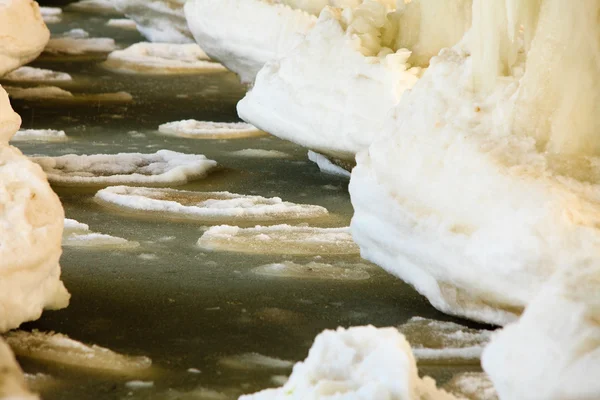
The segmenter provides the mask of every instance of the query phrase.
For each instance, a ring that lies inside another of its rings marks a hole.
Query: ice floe
[[[11,400],[39,400],[39,397],[31,393],[28,388],[24,375],[8,345],[4,341],[0,336],[0,399]]]
[[[52,24],[61,22],[62,18],[62,9],[58,7],[40,7],[40,11],[43,19],[46,24]]]
[[[198,45],[194,44],[180,44],[158,43],[141,42],[133,45],[123,50],[117,50],[110,53],[107,59],[102,65],[107,68],[112,70],[130,73],[163,74],[193,74],[214,71],[224,71],[225,69],[222,65],[211,61]]]
[[[68,138],[65,132],[61,130],[43,129],[28,129],[24,130],[20,130],[11,138],[11,142],[20,141],[38,141],[55,142],[66,141]]]
[[[219,364],[220,364],[229,368],[250,370],[257,369],[291,369],[294,364],[293,362],[256,353],[244,353],[244,354],[229,356],[219,359]]]
[[[247,123],[239,122],[223,122],[199,121],[190,119],[186,120],[176,121],[163,124],[159,126],[159,132],[165,134],[188,138],[203,139],[224,139],[250,137],[264,135],[264,132]]]
[[[135,241],[130,241],[123,238],[100,233],[92,232],[87,224],[82,223],[72,219],[64,219],[64,228],[62,241],[62,245],[66,247],[76,247],[102,249],[131,249],[139,247],[139,243]]]
[[[286,262],[269,264],[253,268],[252,272],[259,275],[297,279],[337,280],[346,280],[353,281],[370,279],[370,275],[368,271],[369,267],[364,264],[347,264],[341,263],[329,264],[317,262],[312,262],[305,264],[300,264],[289,261],[284,261]]]
[[[206,176],[210,170],[218,164],[202,155],[185,154],[167,150],[160,150],[153,154],[129,153],[84,155],[76,155],[72,154],[56,157],[32,157],[31,160],[40,165],[52,184],[60,186],[106,186],[123,184],[145,186],[161,186],[180,185]]]
[[[341,177],[350,178],[350,172],[343,168],[335,164],[325,156],[321,154],[317,153],[313,151],[308,151],[308,159],[313,162],[316,163],[320,170],[324,173]]]
[[[327,216],[329,212],[325,208],[313,205],[298,204],[282,201],[279,197],[269,198],[237,194],[228,192],[197,192],[163,188],[151,188],[120,186],[114,186],[100,190],[95,196],[95,200],[108,207],[128,212],[130,214],[151,215],[155,218],[206,221],[213,222],[238,221],[262,221],[317,218]]]
[[[459,374],[451,379],[450,382],[446,383],[443,388],[457,397],[462,400],[498,400],[498,395],[489,377],[484,373],[467,372]]]
[[[106,22],[106,26],[123,29],[126,30],[130,30],[134,31],[137,30],[136,24],[133,20],[125,18],[122,18],[118,19],[110,19]]]
[[[117,49],[114,39],[110,38],[90,38],[89,33],[82,29],[73,29],[73,30],[66,32],[61,37],[54,37],[49,40],[44,50],[45,53],[61,55],[76,55],[106,53],[112,52]]]
[[[11,98],[35,101],[48,100],[73,104],[98,103],[129,103],[133,101],[133,97],[128,92],[102,93],[96,93],[76,94],[61,88],[54,86],[42,86],[25,88],[13,86],[4,86],[4,88],[9,94]]]
[[[31,332],[21,331],[13,331],[5,334],[5,340],[17,356],[29,358],[79,368],[106,371],[121,374],[139,374],[149,369],[153,363],[148,357],[123,355],[106,348],[95,345],[88,345],[70,338],[66,335],[52,332],[42,332],[35,330]]]
[[[77,11],[82,12],[86,12],[103,14],[108,15],[120,15],[121,13],[116,9],[113,0],[81,0],[76,2],[68,4],[68,9]]]
[[[27,66],[23,66],[2,77],[2,80],[20,82],[63,82],[72,81],[72,77],[67,73],[32,67]]]
[[[231,152],[230,154],[235,156],[251,158],[290,158],[291,156],[287,153],[281,151],[275,150],[256,149],[248,148],[249,149],[244,149],[236,151]]]
[[[271,226],[258,226],[250,228],[241,228],[236,226],[222,225],[209,228],[198,240],[197,245],[206,250],[232,251],[246,253],[279,254],[358,254],[358,249],[353,241],[349,228],[319,228],[304,226],[294,226],[284,224]]]

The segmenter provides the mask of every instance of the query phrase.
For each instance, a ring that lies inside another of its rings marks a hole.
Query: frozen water
[[[64,131],[60,130],[44,129],[29,129],[25,130],[20,130],[11,138],[11,142],[20,141],[40,141],[55,142],[66,141],[68,138]]]
[[[337,280],[348,280],[352,281],[369,279],[370,275],[368,272],[369,267],[364,264],[346,264],[342,263],[328,264],[316,262],[312,262],[305,264],[300,264],[289,261],[284,262],[264,265],[253,269],[252,271],[259,275],[297,279]]]
[[[97,103],[129,103],[133,101],[132,96],[126,92],[107,93],[85,94],[75,94],[71,92],[55,86],[42,86],[26,88],[11,86],[3,86],[9,94],[11,98],[35,101],[40,101],[44,100],[74,104]]]
[[[219,360],[219,364],[220,364],[229,368],[238,369],[246,369],[250,370],[255,369],[291,369],[294,364],[293,362],[256,353],[245,353],[243,354],[224,357]]]
[[[350,178],[350,172],[339,166],[334,164],[326,157],[318,153],[309,150],[308,155],[309,160],[317,164],[319,168],[323,173]]]
[[[163,124],[159,126],[159,132],[170,135],[189,138],[202,139],[226,139],[250,137],[264,135],[265,133],[249,124],[241,122],[235,122],[231,123],[206,121],[188,120],[183,120]]]
[[[23,66],[2,77],[2,80],[20,82],[63,82],[72,81],[72,77],[67,73],[32,67],[27,66]]]
[[[92,232],[87,224],[81,223],[72,219],[65,219],[62,243],[63,247],[78,247],[100,249],[130,249],[139,247],[139,243],[135,241],[130,241],[126,239],[109,235]]]
[[[276,150],[254,149],[249,148],[232,152],[229,154],[236,156],[252,158],[290,158],[291,156],[284,152]]]

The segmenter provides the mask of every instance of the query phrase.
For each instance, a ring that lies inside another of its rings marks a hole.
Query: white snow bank
[[[46,53],[68,55],[82,55],[88,53],[108,53],[117,49],[114,39],[110,38],[90,38],[88,32],[82,29],[74,29],[64,33],[61,37],[51,38],[43,51]]]
[[[277,254],[355,254],[359,251],[352,239],[348,228],[318,228],[303,226],[280,225],[268,226],[258,226],[251,228],[241,228],[236,226],[222,225],[209,228],[198,240],[197,245],[206,250],[231,251],[246,253]]]
[[[350,172],[339,166],[334,164],[325,156],[315,152],[308,150],[308,156],[309,160],[317,164],[321,172],[332,175],[350,178]]]
[[[130,30],[134,31],[137,30],[136,24],[133,20],[125,18],[122,18],[118,19],[109,19],[106,24],[106,26],[123,29],[126,30]]]
[[[291,156],[287,153],[275,150],[256,149],[248,148],[249,149],[244,149],[231,152],[230,154],[235,156],[251,158],[290,158]]]
[[[80,368],[106,371],[121,374],[139,374],[150,368],[152,363],[148,357],[138,356],[131,356],[120,354],[106,348],[95,345],[87,345],[72,339],[63,334],[51,332],[47,333],[35,330],[31,332],[21,331],[12,331],[5,335],[5,340],[17,356]]]
[[[25,378],[22,371],[10,349],[0,336],[0,399],[11,400],[39,400],[39,397],[29,392]]]
[[[188,28],[184,14],[183,7],[185,0],[113,0],[117,9],[136,22],[138,31],[149,40],[153,42],[178,43],[193,43],[192,36]]]
[[[123,50],[118,50],[110,53],[107,59],[102,65],[107,68],[118,71],[130,73],[165,74],[192,74],[213,71],[222,71],[226,69],[223,66],[215,62],[211,62],[206,54],[195,44],[174,44],[141,42],[133,45]]]
[[[226,123],[224,122],[200,121],[190,119],[166,123],[159,126],[159,132],[180,137],[206,139],[224,139],[250,137],[264,135],[264,132],[247,123],[239,122]]]
[[[30,0],[4,0],[0,2],[0,76],[1,76],[33,60],[43,51],[44,47],[48,41],[50,34],[43,20],[37,2]]]
[[[23,66],[2,77],[2,80],[21,82],[59,82],[72,81],[72,77],[67,73],[54,71],[46,69],[36,68],[27,66]]]
[[[82,12],[86,12],[103,14],[108,15],[120,15],[120,13],[115,7],[113,0],[81,0],[74,3],[70,3],[67,7],[67,9]]]
[[[102,249],[130,249],[139,247],[139,243],[135,241],[130,241],[126,239],[105,234],[92,232],[87,224],[81,223],[72,219],[64,219],[64,228],[62,240],[62,245],[65,247],[78,247]]]
[[[369,267],[364,264],[349,264],[341,263],[331,264],[312,262],[305,264],[299,264],[289,261],[284,262],[264,265],[251,269],[255,274],[268,276],[297,279],[341,280],[348,280],[352,281],[369,279],[370,275],[368,272]]]
[[[491,343],[484,351],[482,365],[493,381],[501,399],[531,400],[535,399],[558,400],[594,399],[600,397],[600,382],[597,378],[600,371],[600,271],[597,257],[581,260],[565,258],[564,269],[557,273],[541,290],[530,303],[519,321],[508,326],[494,336]]]
[[[256,353],[245,353],[243,354],[223,357],[219,360],[219,364],[232,369],[246,369],[250,370],[259,369],[291,369],[294,364],[293,362]]]
[[[20,141],[43,141],[50,142],[65,141],[68,139],[66,134],[63,130],[41,129],[29,129],[25,130],[20,130],[11,138],[11,142]]]
[[[115,186],[100,190],[95,196],[95,200],[108,207],[140,215],[151,215],[155,218],[207,221],[263,221],[316,218],[327,216],[329,212],[325,208],[313,205],[296,204],[282,201],[279,197],[269,198],[258,196],[243,195],[227,192],[195,192],[172,189],[154,188],[139,188],[123,186]]]
[[[52,24],[61,22],[62,18],[62,9],[58,7],[40,7],[41,17],[42,15],[43,21],[47,24]]]
[[[13,99],[21,99],[34,101],[47,100],[52,100],[56,102],[61,102],[77,104],[94,103],[128,103],[133,101],[133,97],[127,92],[104,93],[84,94],[75,94],[71,92],[55,86],[42,86],[25,88],[13,86],[3,86]]]
[[[210,170],[218,164],[202,155],[185,154],[167,150],[160,150],[153,154],[129,153],[86,155],[67,155],[56,157],[31,157],[32,161],[39,164],[47,174],[50,182],[55,185],[62,186],[104,186],[124,184],[158,186],[180,185],[206,176]]]
[[[377,399],[400,400],[456,400],[454,396],[436,388],[435,381],[428,377],[422,379],[418,376],[416,364],[408,343],[395,328],[384,328],[378,329],[372,326],[347,328],[339,328],[335,331],[327,330],[317,336],[305,361],[296,364],[290,377],[283,387],[276,389],[268,389],[252,395],[241,396],[240,400],[294,399],[301,400],[312,399],[329,400],[370,400]]]

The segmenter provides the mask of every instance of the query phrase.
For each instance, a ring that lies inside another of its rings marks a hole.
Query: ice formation
[[[317,336],[305,360],[296,364],[290,377],[283,387],[276,389],[268,389],[252,395],[241,396],[239,400],[305,400],[309,399],[332,400],[369,400],[378,399],[401,400],[457,400],[454,396],[436,388],[435,381],[428,377],[422,379],[418,376],[416,364],[409,345],[403,336],[395,328],[384,328],[378,329],[372,326],[347,328],[339,328],[335,331],[327,330]]]
[[[480,373],[469,372],[459,374],[453,377],[450,382],[446,383],[443,388],[447,391],[458,397],[461,400],[498,400],[498,394],[486,373]]]
[[[81,0],[76,2],[75,2],[68,5],[68,9],[83,12],[98,13],[108,15],[119,15],[120,13],[115,7],[113,0]]]
[[[165,74],[190,74],[214,71],[222,71],[226,69],[220,64],[210,61],[207,55],[195,44],[179,44],[157,43],[142,42],[133,45],[123,50],[118,50],[110,53],[107,59],[102,65],[112,70],[130,73]]]
[[[39,164],[48,176],[48,180],[54,185],[61,186],[105,186],[116,185],[163,186],[180,185],[206,176],[218,163],[208,159],[202,155],[185,154],[167,150],[160,150],[153,154],[129,153],[84,155],[76,155],[72,154],[56,157],[32,157],[31,160]]]
[[[89,33],[81,29],[73,29],[73,30],[66,32],[60,37],[51,38],[44,49],[44,52],[57,55],[76,55],[108,53],[117,49],[114,39],[110,38],[90,38]]]
[[[197,245],[206,250],[231,251],[246,253],[277,254],[307,254],[311,255],[324,254],[356,254],[359,250],[353,241],[348,228],[317,228],[305,226],[284,225],[258,226],[251,228],[242,228],[235,226],[224,225],[211,227],[199,238]]]
[[[238,369],[247,369],[251,370],[258,369],[291,369],[294,364],[293,362],[256,353],[246,353],[238,355],[222,357],[218,363],[229,368]]]
[[[2,77],[2,80],[20,82],[65,82],[72,81],[72,77],[67,73],[54,71],[46,69],[36,68],[27,66],[23,66]]]
[[[135,21],[125,18],[121,18],[117,19],[111,19],[107,21],[106,26],[123,29],[126,30],[133,30],[133,31],[137,30],[137,27]]]
[[[150,215],[156,218],[164,218],[168,219],[219,222],[235,221],[239,223],[243,221],[263,221],[318,218],[327,216],[329,211],[321,206],[298,204],[283,201],[279,198],[267,198],[260,196],[243,195],[227,192],[198,192],[159,188],[140,188],[124,186],[113,186],[99,191],[95,196],[95,200],[101,204],[110,208],[124,211],[133,215]]]
[[[286,261],[281,263],[269,264],[257,267],[252,269],[254,273],[260,275],[284,278],[301,279],[334,280],[354,281],[370,279],[370,275],[368,271],[369,267],[363,264],[346,264],[342,263],[330,264],[316,262],[312,262],[305,264],[300,264],[290,261]]]
[[[35,330],[31,332],[21,331],[13,331],[6,334],[5,339],[16,355],[29,358],[80,368],[99,370],[121,374],[139,374],[150,369],[152,362],[148,357],[138,356],[131,356],[120,354],[106,348],[95,345],[88,345],[72,339],[65,335],[52,332],[47,333]]]
[[[35,101],[48,100],[73,104],[98,103],[129,103],[133,101],[133,97],[128,93],[123,91],[114,93],[76,94],[64,89],[54,86],[42,86],[25,88],[13,86],[4,86],[4,88],[9,94],[11,98]]]
[[[184,0],[113,0],[117,9],[136,22],[138,31],[149,40],[153,42],[178,43],[193,43],[193,39],[187,25],[183,10]]]
[[[11,138],[10,142],[23,141],[44,141],[49,142],[66,141],[68,138],[64,131],[60,130],[44,129],[29,129],[25,130],[20,130]]]
[[[33,60],[43,51],[44,47],[48,41],[50,34],[43,20],[37,2],[30,0],[2,0],[0,3],[0,76],[1,76]]]
[[[52,24],[61,22],[62,18],[62,9],[58,7],[40,7],[40,12],[44,22],[47,24]]]
[[[325,156],[316,152],[309,150],[308,155],[308,159],[316,164],[322,172],[327,174],[344,177],[346,178],[350,178],[350,172],[343,168],[335,164]]]
[[[39,400],[38,396],[31,394],[28,389],[23,373],[10,349],[0,336],[0,399],[7,400]]]
[[[62,242],[63,247],[75,247],[101,249],[121,250],[137,248],[139,247],[139,243],[135,241],[130,241],[123,238],[100,233],[92,232],[87,224],[82,223],[72,219],[64,219],[64,228]]]
[[[264,135],[264,132],[247,123],[239,122],[232,122],[230,123],[222,122],[202,121],[192,120],[183,120],[166,123],[159,126],[159,132],[166,134],[182,137],[204,139],[225,139],[249,137]]]
[[[291,156],[287,153],[276,150],[255,149],[249,148],[248,149],[244,149],[231,152],[230,154],[235,156],[251,158],[290,158]]]

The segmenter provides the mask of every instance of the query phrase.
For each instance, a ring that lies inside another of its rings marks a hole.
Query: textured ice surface
[[[279,263],[269,264],[257,267],[251,270],[256,274],[267,276],[296,279],[336,280],[364,280],[369,279],[370,275],[368,272],[369,267],[364,264],[346,264],[342,263],[330,264],[316,262],[312,262],[305,264],[300,264],[289,261]]]
[[[309,160],[317,164],[319,168],[323,173],[350,178],[350,172],[339,166],[334,164],[325,156],[315,152],[309,150],[308,155]]]
[[[64,131],[60,130],[44,129],[29,129],[25,130],[20,130],[11,138],[11,142],[20,141],[38,141],[55,142],[66,141],[68,138]]]
[[[112,70],[130,73],[165,74],[190,74],[214,71],[224,71],[225,69],[222,65],[214,62],[210,62],[208,56],[195,44],[179,44],[157,43],[141,42],[133,45],[123,50],[118,50],[110,53],[107,59],[102,65]]]
[[[236,226],[222,225],[209,228],[197,242],[198,247],[208,250],[231,251],[246,253],[282,254],[358,254],[358,249],[353,241],[348,228],[317,228],[305,226],[284,225],[258,226],[251,228],[241,228]]]
[[[26,88],[11,86],[3,86],[9,94],[11,98],[35,101],[40,101],[45,100],[58,102],[73,103],[128,103],[133,101],[133,97],[127,92],[104,93],[86,94],[74,94],[71,92],[55,86],[42,86]]]
[[[144,186],[159,186],[180,185],[204,177],[218,164],[202,155],[185,154],[167,150],[160,150],[153,154],[129,153],[84,155],[68,155],[56,157],[34,157],[30,159],[41,165],[51,183],[58,186],[106,186],[123,184]]]
[[[117,49],[114,39],[110,38],[90,38],[88,33],[84,30],[80,29],[74,29],[65,33],[61,36],[51,38],[44,49],[44,52],[52,54],[75,55],[81,55],[89,53],[108,53]]]
[[[256,353],[246,353],[238,355],[222,357],[218,363],[229,368],[238,369],[245,369],[249,370],[258,369],[291,369],[294,364],[293,362]]]
[[[130,249],[139,247],[139,243],[135,241],[130,241],[126,239],[105,234],[92,232],[87,224],[81,223],[72,219],[65,219],[64,224],[64,228],[62,241],[62,245],[66,247],[79,247],[99,249]]]
[[[227,222],[234,221],[262,221],[315,218],[327,216],[329,212],[323,207],[312,205],[297,204],[283,201],[279,198],[269,198],[224,192],[198,192],[159,188],[140,188],[124,186],[107,187],[99,191],[94,198],[101,204],[137,215],[151,215],[156,218]]]
[[[2,77],[2,80],[21,82],[59,82],[72,81],[72,77],[67,73],[32,67],[27,66],[23,66]]]
[[[249,124],[241,122],[220,122],[189,120],[183,120],[163,124],[159,126],[159,131],[162,133],[181,137],[205,139],[216,139],[223,138],[223,139],[248,137],[264,135],[265,133]]]

